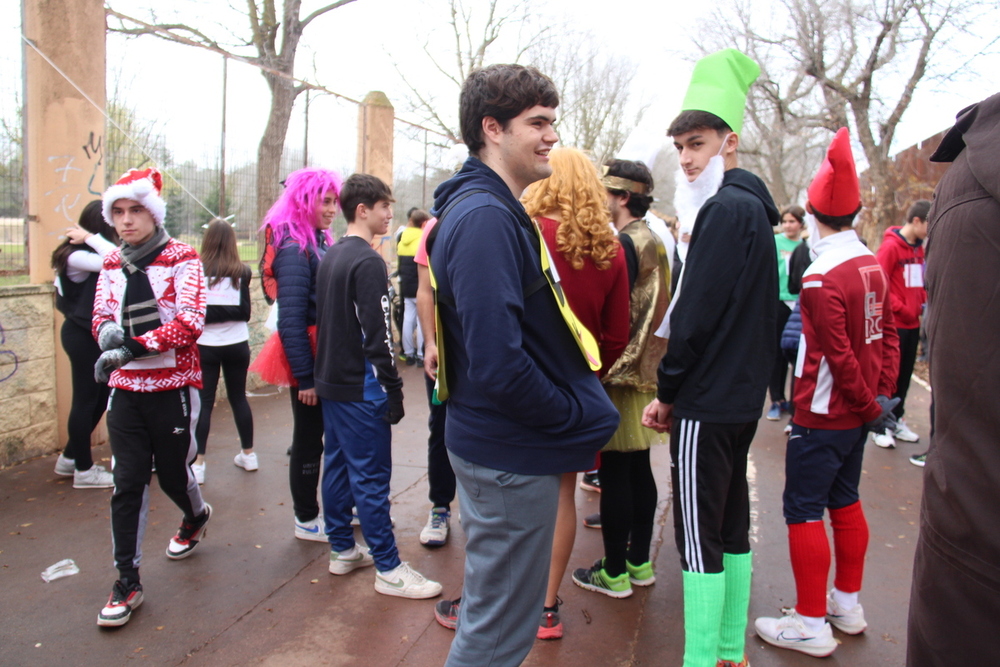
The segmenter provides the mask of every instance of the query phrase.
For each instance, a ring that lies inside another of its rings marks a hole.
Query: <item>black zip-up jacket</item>
[[[720,190],[703,205],[696,219],[677,302],[671,314],[669,347],[658,369],[658,397],[661,402],[673,404],[675,417],[715,423],[743,423],[760,419],[767,383],[773,367],[778,296],[777,269],[773,229],[780,215],[762,179],[743,169],[726,170]]]
[[[356,402],[364,400],[366,361],[370,363],[381,387],[388,394],[402,389],[402,382],[394,365],[386,266],[381,256],[361,237],[345,236],[338,240],[327,252],[320,264],[317,277],[317,352],[314,376],[317,395],[326,400]]]

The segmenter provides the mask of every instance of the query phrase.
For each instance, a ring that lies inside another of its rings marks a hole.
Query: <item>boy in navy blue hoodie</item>
[[[460,100],[461,133],[471,155],[459,173],[435,191],[436,237],[429,248],[431,269],[436,281],[441,340],[439,351],[449,393],[445,443],[458,481],[463,527],[467,534],[464,592],[456,632],[446,666],[519,665],[532,647],[543,606],[561,473],[591,469],[597,452],[617,429],[618,415],[584,357],[559,308],[554,291],[542,271],[540,236],[518,200],[526,186],[551,174],[547,153],[558,140],[553,128],[559,97],[551,80],[533,68],[511,65],[494,65],[472,73],[465,82]]]
[[[388,495],[391,472],[391,426],[403,418],[402,382],[394,366],[386,267],[382,257],[371,248],[372,239],[387,232],[392,216],[392,195],[387,185],[375,176],[356,173],[346,180],[340,195],[348,230],[324,256],[317,275],[317,352],[314,376],[316,391],[321,400],[325,430],[324,466],[322,488],[326,530],[331,547],[329,572],[341,576],[363,567],[376,565],[375,591],[387,595],[416,599],[431,598],[441,593],[441,584],[428,580],[400,560],[391,524]],[[352,496],[356,505],[367,547],[355,543],[351,521]]]

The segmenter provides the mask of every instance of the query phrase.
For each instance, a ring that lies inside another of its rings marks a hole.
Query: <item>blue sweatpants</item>
[[[363,535],[379,571],[384,572],[397,567],[400,562],[391,524],[389,499],[391,470],[391,427],[383,418],[387,408],[387,400],[383,398],[375,401],[344,402],[321,399],[325,430],[324,467],[322,478],[322,492],[326,530],[333,551],[343,551],[351,548],[355,542],[351,525],[352,503],[356,504]]]

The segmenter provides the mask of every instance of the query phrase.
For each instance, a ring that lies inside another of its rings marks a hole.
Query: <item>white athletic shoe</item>
[[[919,436],[906,425],[905,421],[900,420],[896,426],[894,434],[896,439],[905,442],[915,443],[919,441]]]
[[[247,471],[257,471],[259,466],[257,456],[255,452],[246,454],[242,451],[236,455],[234,459],[234,464],[238,467],[240,467]]]
[[[356,543],[353,548],[345,552],[337,552],[331,550],[328,569],[331,574],[338,575],[345,575],[357,569],[374,565],[374,561],[367,547]]]
[[[110,488],[114,487],[114,481],[113,474],[109,472],[102,466],[96,464],[86,471],[74,471],[73,476],[73,488],[77,489],[94,488]]]
[[[872,433],[872,439],[875,445],[879,447],[888,449],[895,448],[895,441],[893,435],[887,430],[880,433]]]
[[[866,630],[867,624],[865,619],[862,605],[859,603],[849,610],[842,607],[837,603],[833,595],[833,590],[831,590],[827,598],[827,607],[826,620],[835,627],[846,634],[855,635],[862,633]]]
[[[793,610],[781,618],[760,617],[756,619],[754,623],[757,634],[766,642],[778,647],[798,651],[816,657],[825,657],[831,655],[837,647],[837,642],[833,636],[831,627],[829,623],[824,623],[822,628],[817,634],[809,629],[804,623],[798,613]]]
[[[398,567],[386,572],[376,572],[374,588],[378,592],[385,595],[416,599],[425,599],[435,597],[442,593],[442,584],[429,580],[409,566],[407,562],[402,562]]]
[[[57,475],[67,477],[74,476],[75,471],[75,460],[65,457],[61,452],[57,459],[54,469],[54,473]]]
[[[312,520],[305,522],[300,522],[296,517],[294,534],[296,538],[309,541],[328,542],[325,530],[325,521],[321,513]]]
[[[442,507],[437,507],[430,510],[428,522],[422,530],[419,536],[420,543],[426,546],[433,547],[443,546],[447,543],[449,532],[449,526],[450,512],[446,509]]]
[[[194,462],[191,466],[193,472],[196,480],[199,485],[203,485],[205,481],[206,464],[204,463],[198,464]]]

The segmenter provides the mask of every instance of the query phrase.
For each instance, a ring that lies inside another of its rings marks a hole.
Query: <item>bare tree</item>
[[[750,143],[767,161],[771,185],[792,182],[803,163],[799,160],[785,166],[790,137],[801,134],[808,141],[796,151],[812,159],[816,136],[811,130],[818,127],[834,130],[851,124],[853,136],[863,149],[871,192],[864,201],[871,212],[865,234],[870,243],[877,244],[886,228],[900,218],[890,152],[898,125],[911,104],[916,88],[928,78],[943,76],[933,59],[946,52],[945,45],[957,35],[966,34],[990,3],[979,0],[782,0],[762,22],[766,25],[753,24],[748,4],[738,11],[717,12],[715,16],[761,66],[763,74],[753,89],[747,115],[757,134]],[[804,173],[814,173],[818,159]]]
[[[234,42],[212,37],[195,27],[180,23],[159,23],[154,16],[148,21],[126,15],[107,7],[107,16],[117,22],[110,30],[128,35],[152,35],[168,41],[206,49],[258,67],[269,86],[271,99],[268,121],[258,149],[257,188],[257,219],[261,219],[280,192],[279,183],[281,157],[295,97],[310,86],[293,78],[296,53],[304,31],[314,20],[355,0],[338,0],[322,6],[302,17],[301,0],[283,0],[280,17],[275,0],[247,0],[247,8],[243,16],[247,30],[244,37]],[[256,55],[244,55],[240,50],[248,50]]]

